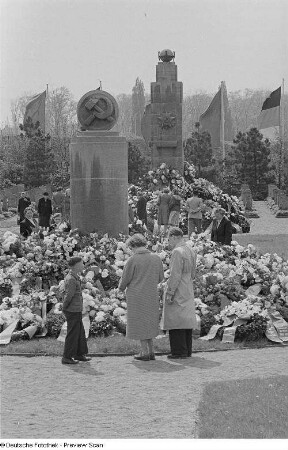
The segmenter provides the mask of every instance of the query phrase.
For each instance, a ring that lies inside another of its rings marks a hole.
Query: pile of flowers
[[[244,215],[244,211],[238,198],[224,193],[223,191],[212,183],[205,179],[195,177],[195,169],[193,165],[185,163],[183,176],[176,170],[163,163],[158,169],[149,171],[140,181],[138,186],[130,186],[128,193],[130,202],[134,208],[137,201],[137,194],[141,188],[149,201],[147,207],[148,216],[154,219],[157,217],[157,203],[159,191],[168,186],[171,190],[176,187],[184,201],[191,195],[192,191],[197,192],[204,202],[203,211],[204,227],[208,226],[212,219],[212,210],[217,206],[223,207],[227,212],[232,222],[240,227],[245,232],[250,231],[250,223]],[[187,227],[187,214],[184,208],[184,203],[183,201],[180,219],[180,226],[185,230]]]
[[[65,320],[62,309],[64,287],[63,280],[68,270],[67,260],[74,255],[81,256],[87,268],[97,266],[97,271],[91,271],[82,279],[83,293],[83,314],[90,319],[90,335],[106,336],[115,331],[125,333],[127,304],[124,293],[119,293],[117,289],[125,264],[131,253],[125,243],[128,236],[120,235],[116,238],[96,233],[84,235],[77,230],[60,229],[40,235],[32,234],[28,239],[24,240],[10,232],[5,233],[0,244],[0,329],[4,329],[17,319],[18,323],[16,330],[17,336],[25,337],[24,329],[31,326],[42,332],[46,326],[48,336],[57,337]],[[221,246],[211,241],[204,235],[198,235],[190,240],[197,253],[197,271],[194,286],[196,311],[201,325],[201,336],[207,335],[214,324],[219,327],[218,337],[222,332],[228,317],[239,317],[246,313],[246,323],[237,327],[237,337],[244,339],[262,335],[271,315],[271,311],[277,311],[284,320],[288,321],[288,262],[274,254],[260,255],[252,245],[244,247],[233,241],[231,246]],[[158,254],[163,263],[165,278],[159,287],[160,309],[163,305],[163,294],[169,273],[170,252],[167,247],[167,242],[162,242],[157,235],[153,235],[153,224],[157,216],[157,203],[159,192],[164,186],[172,188],[176,185],[184,201],[195,189],[204,201],[203,213],[208,225],[211,220],[211,212],[217,204],[226,209],[232,221],[244,229],[249,226],[237,198],[224,193],[216,186],[205,179],[195,178],[195,168],[185,163],[184,176],[164,163],[156,170],[148,172],[140,181],[138,186],[130,185],[128,194],[130,204],[136,213],[137,196],[140,191],[146,195],[148,215],[152,223],[152,227],[145,228],[135,213],[135,220],[130,226],[130,233],[140,232],[146,235],[149,249]],[[186,229],[187,214],[183,208],[181,212],[181,228]]]
[[[65,320],[62,309],[64,286],[63,279],[68,270],[67,259],[73,255],[80,255],[88,268],[92,265],[97,266],[99,270],[88,272],[82,280],[83,294],[83,314],[88,315],[90,322],[90,335],[106,336],[115,331],[125,333],[127,304],[125,294],[118,292],[117,287],[125,265],[131,253],[125,242],[128,237],[119,235],[118,239],[95,233],[84,236],[74,230],[69,233],[62,232],[47,234],[40,242],[37,235],[32,235],[20,245],[23,256],[18,258],[1,246],[0,251],[0,258],[4,258],[6,264],[0,271],[0,293],[2,288],[2,296],[0,308],[0,326],[4,329],[17,318],[20,322],[15,332],[17,336],[25,337],[27,333],[21,332],[28,326],[37,326],[38,331],[44,328],[42,313],[45,302],[47,315],[46,323],[47,335],[57,337]],[[271,310],[277,310],[284,319],[288,322],[288,262],[275,254],[260,255],[252,245],[243,248],[234,240],[230,246],[221,246],[209,240],[203,235],[198,235],[190,240],[197,253],[197,272],[194,284],[196,311],[201,321],[201,336],[207,335],[212,325],[223,325],[228,317],[245,317],[247,323],[238,327],[236,337],[240,339],[250,339],[262,336]],[[158,254],[163,263],[165,278],[159,287],[160,307],[162,307],[163,293],[169,274],[170,253],[165,242],[160,242],[157,237],[147,234],[149,250]],[[218,336],[224,331],[220,329]]]

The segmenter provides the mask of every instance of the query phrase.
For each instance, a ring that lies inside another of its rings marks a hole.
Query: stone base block
[[[126,139],[119,136],[119,132],[109,132],[85,131],[78,133],[75,139],[70,145],[71,171],[71,222],[72,228],[76,228],[85,233],[96,232],[107,233],[112,236],[118,236],[119,233],[128,234],[128,152]]]

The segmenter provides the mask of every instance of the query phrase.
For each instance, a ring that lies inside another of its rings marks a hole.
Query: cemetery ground
[[[268,348],[192,354],[191,358],[172,361],[163,356],[158,356],[155,361],[144,362],[136,361],[130,356],[121,357],[94,358],[88,363],[80,363],[75,366],[63,366],[59,357],[43,357],[30,358],[7,356],[1,358],[2,411],[1,428],[1,437],[5,439],[128,439],[182,439],[205,438],[288,438],[288,430],[286,425],[288,403],[287,347]]]
[[[185,360],[169,361],[164,354],[169,350],[168,337],[156,340],[157,361],[143,362],[134,361],[132,356],[100,358],[96,356],[88,363],[81,363],[76,366],[62,366],[60,356],[64,345],[53,339],[47,339],[15,342],[0,350],[11,354],[1,357],[2,414],[1,425],[1,438],[31,438],[109,439],[142,438],[160,439],[225,438],[288,438],[287,421],[288,353],[287,346],[278,346],[263,340],[249,344],[251,348],[243,349],[248,343],[224,344],[220,341],[202,342],[197,339],[193,341],[194,354]],[[251,233],[233,236],[241,244],[252,243],[264,253],[275,253],[288,258],[288,219],[275,219],[264,202],[254,202],[261,218],[252,220]],[[114,336],[107,338],[88,339],[89,353],[118,353],[123,351],[127,354],[132,354],[139,349],[138,345],[122,336]],[[8,229],[17,232],[16,217],[0,224],[0,233]],[[53,355],[30,358],[11,355],[18,353],[28,353],[28,348],[30,354]],[[232,349],[236,351],[220,351]]]

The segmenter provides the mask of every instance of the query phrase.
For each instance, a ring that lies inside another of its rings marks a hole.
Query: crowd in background
[[[210,234],[211,240],[223,244],[230,245],[232,240],[232,233],[236,232],[231,222],[228,217],[229,213],[223,208],[216,205],[212,213],[213,220],[205,230],[203,224],[203,214],[205,207],[202,198],[199,197],[197,190],[194,190],[190,197],[186,200],[182,199],[179,189],[175,188],[171,191],[169,188],[165,188],[158,194],[157,207],[157,228],[155,229],[155,224],[149,220],[147,213],[147,204],[150,199],[144,192],[138,192],[137,199],[134,203],[135,205],[133,210],[133,200],[129,200],[129,223],[133,223],[136,215],[148,232],[157,233],[166,237],[168,232],[171,227],[179,227],[180,221],[180,213],[183,206],[187,214],[188,234],[188,240],[194,234],[198,234],[202,233],[206,235]]]
[[[70,202],[70,190],[68,189],[64,192],[60,186],[50,199],[49,194],[46,190],[37,203],[31,201],[26,191],[21,193],[17,208],[18,216],[17,222],[20,227],[20,234],[26,238],[31,235],[32,232],[39,232],[65,229],[69,228]]]

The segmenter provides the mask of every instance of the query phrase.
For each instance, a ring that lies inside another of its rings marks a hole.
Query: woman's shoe
[[[135,355],[134,358],[135,360],[144,361],[150,361],[150,359],[149,355],[145,355],[139,354],[140,355]]]

